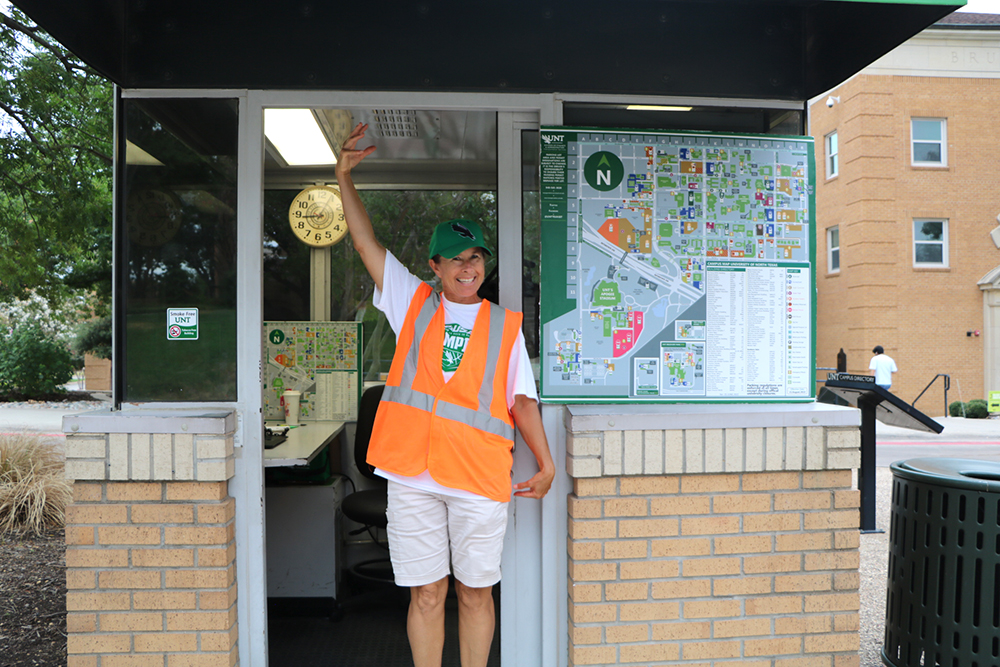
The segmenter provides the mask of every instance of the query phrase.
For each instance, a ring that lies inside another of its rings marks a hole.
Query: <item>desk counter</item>
[[[307,466],[319,453],[326,446],[338,436],[345,426],[345,422],[337,421],[306,421],[299,426],[288,431],[286,440],[275,448],[264,450],[264,467]],[[264,426],[274,428],[278,422],[266,422]]]

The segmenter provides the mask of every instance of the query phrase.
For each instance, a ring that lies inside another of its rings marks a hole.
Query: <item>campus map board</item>
[[[264,404],[265,419],[284,420],[284,413],[280,401],[283,391],[291,389],[303,392],[300,401],[300,419],[304,421],[356,421],[362,386],[361,369],[361,355],[362,333],[360,322],[326,322],[266,321],[263,326],[266,357]]]
[[[814,150],[810,136],[732,135],[546,127],[541,131],[541,385],[543,398],[556,401],[811,401],[815,387],[814,322],[815,295]]]

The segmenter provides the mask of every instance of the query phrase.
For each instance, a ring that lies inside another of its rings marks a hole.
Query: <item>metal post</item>
[[[950,388],[950,375],[944,375],[944,410],[943,415],[948,416],[949,414],[948,391]]]
[[[878,532],[875,519],[876,501],[876,406],[881,402],[880,398],[870,393],[859,396],[857,404],[861,412],[861,465],[859,473],[859,488],[861,492],[861,532]]]

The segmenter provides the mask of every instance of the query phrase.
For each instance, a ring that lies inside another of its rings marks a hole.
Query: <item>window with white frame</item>
[[[913,225],[913,237],[914,241],[913,262],[915,267],[948,267],[948,219],[915,219]]]
[[[947,166],[947,126],[946,119],[936,118],[911,118],[911,157],[913,165],[926,166]]]
[[[827,251],[828,273],[838,273],[840,269],[840,259],[839,226],[835,226],[827,229]]]
[[[826,168],[826,178],[832,178],[838,175],[839,171],[839,160],[838,137],[838,133],[835,131],[825,136]]]

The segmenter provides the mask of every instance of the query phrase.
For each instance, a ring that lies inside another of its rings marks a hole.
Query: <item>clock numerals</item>
[[[294,198],[289,208],[289,223],[296,236],[306,244],[317,247],[324,247],[339,242],[347,232],[340,196],[339,191],[329,186],[312,186],[301,191]]]

